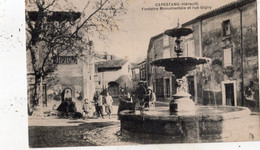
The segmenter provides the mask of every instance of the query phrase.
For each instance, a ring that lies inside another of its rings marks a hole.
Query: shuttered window
[[[224,49],[224,53],[223,51],[224,55],[224,67],[232,66],[232,49],[230,48]]]

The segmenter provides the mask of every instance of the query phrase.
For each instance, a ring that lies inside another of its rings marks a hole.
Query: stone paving
[[[29,143],[30,147],[53,147],[76,146],[83,146],[106,145],[128,145],[137,144],[139,143],[133,143],[129,141],[123,140],[123,142],[121,138],[126,139],[130,137],[123,137],[117,135],[120,128],[120,123],[117,117],[116,112],[116,107],[110,120],[106,115],[104,119],[86,119],[88,120],[80,119],[58,119],[54,117],[46,117],[38,118],[30,117],[28,118],[29,132]],[[250,141],[260,141],[260,117],[259,113],[253,113],[250,117],[249,123]],[[158,102],[156,106],[167,106],[169,102]],[[138,144],[146,144],[141,142]]]

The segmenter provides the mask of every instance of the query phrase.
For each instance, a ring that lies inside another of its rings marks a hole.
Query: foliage
[[[30,64],[27,64],[32,70],[35,80],[35,94],[34,98],[37,102],[38,96],[37,98],[38,85],[47,77],[54,73],[57,68],[58,64],[53,63],[53,58],[62,55],[71,55],[76,56],[87,64],[91,59],[93,52],[92,47],[93,43],[91,39],[94,35],[98,35],[99,38],[105,38],[108,32],[118,29],[116,18],[120,15],[125,13],[126,0],[117,0],[113,1],[107,0],[85,1],[84,7],[81,12],[75,10],[76,8],[71,0],[31,0],[30,5],[28,4],[26,8],[26,27],[28,60],[30,60]]]
[[[229,66],[223,69],[223,73],[227,75],[228,77],[232,77],[234,73],[234,68],[231,66]]]

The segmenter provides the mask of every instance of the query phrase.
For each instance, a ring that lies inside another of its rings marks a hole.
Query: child
[[[84,115],[84,121],[87,117],[88,119],[91,115],[91,111],[92,113],[91,108],[92,108],[91,103],[87,100],[89,99],[85,99],[84,102],[83,106],[82,107]]]

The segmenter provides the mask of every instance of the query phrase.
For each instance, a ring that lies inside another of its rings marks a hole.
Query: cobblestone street
[[[85,121],[86,120],[80,119],[76,120],[62,119],[44,118],[40,119],[29,119],[29,146],[32,147],[56,147],[77,146],[95,146],[95,144],[85,140],[84,139],[83,135],[88,132],[89,132],[94,129],[106,127],[113,125],[119,124],[119,121],[117,120],[117,116],[114,116],[110,119],[93,119]]]
[[[56,147],[77,146],[81,146],[114,145],[151,144],[149,143],[144,143],[144,141],[140,141],[136,143],[134,143],[123,141],[117,136],[117,134],[120,128],[120,123],[116,115],[112,115],[111,119],[106,118],[104,119],[90,119],[86,120],[80,119],[74,120],[66,119],[44,118],[29,118],[29,143],[30,147]],[[260,133],[259,114],[254,114],[250,116],[249,128],[250,138],[253,141],[260,141]],[[103,136],[104,132],[106,132],[106,136]]]

